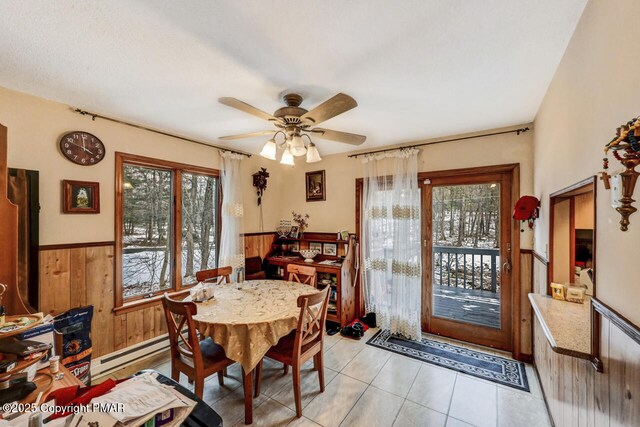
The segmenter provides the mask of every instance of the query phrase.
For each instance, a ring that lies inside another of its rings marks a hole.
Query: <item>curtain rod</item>
[[[354,154],[348,155],[349,158],[356,158],[359,156],[392,151],[408,149],[422,146],[438,144],[448,142],[465,140],[483,137],[492,136],[511,133],[517,133],[517,136],[530,130],[529,126],[524,128],[522,128],[505,131],[484,134],[472,136],[449,139],[445,140],[422,143],[398,147],[378,150]]]
[[[75,108],[74,112],[78,113],[84,116],[90,116],[94,122],[96,118],[98,118],[144,130],[166,136],[197,144],[206,146],[233,153],[251,157],[251,154],[246,153],[218,146],[188,138],[162,131],[150,128],[140,125],[123,121],[98,114]]]

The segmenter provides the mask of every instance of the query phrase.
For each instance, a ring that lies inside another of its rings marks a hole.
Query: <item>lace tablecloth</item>
[[[318,293],[314,287],[293,282],[269,280],[245,281],[240,287],[235,283],[217,285],[214,292],[215,298],[207,302],[198,303],[198,312],[194,319],[197,323],[199,331],[205,336],[210,337],[225,349],[227,357],[241,364],[246,373],[251,371],[263,357],[265,353],[283,337],[296,328],[300,311],[297,305],[297,296]]]

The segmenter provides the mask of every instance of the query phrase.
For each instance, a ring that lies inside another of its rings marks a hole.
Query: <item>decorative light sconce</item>
[[[614,157],[621,162],[625,169],[620,175],[622,197],[619,199],[620,205],[615,208],[621,214],[620,229],[627,232],[629,223],[629,216],[638,210],[633,205],[634,201],[633,194],[639,174],[635,169],[640,163],[640,116],[631,120],[627,124],[620,126],[617,130],[616,137],[604,147],[605,155],[610,149]],[[607,172],[608,168],[608,157],[603,158],[603,172],[601,172],[601,177],[607,190],[611,188],[610,181],[611,175]]]

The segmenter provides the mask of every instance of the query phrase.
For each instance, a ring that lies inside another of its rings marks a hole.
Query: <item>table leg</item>
[[[246,373],[243,367],[242,371],[243,379],[244,394],[245,404],[245,424],[248,425],[252,424],[253,420],[253,413],[252,415],[253,407],[253,377],[254,369]]]

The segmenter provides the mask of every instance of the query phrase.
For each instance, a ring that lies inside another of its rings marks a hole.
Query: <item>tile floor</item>
[[[531,392],[527,393],[365,345],[374,332],[370,330],[360,342],[339,336],[325,336],[325,392],[320,394],[317,375],[309,362],[302,371],[302,392],[303,418],[296,419],[291,374],[284,375],[280,364],[265,359],[261,396],[254,400],[254,427],[299,426],[350,427],[421,426],[456,427],[461,426],[526,427],[551,426],[533,367],[526,366]],[[210,377],[205,383],[204,400],[220,414],[224,421],[224,426],[243,426],[244,411],[240,367],[233,364],[223,386],[219,386],[217,376]],[[146,365],[167,375],[171,372],[169,362],[157,360]],[[113,375],[117,377],[129,376],[132,372],[124,370]],[[188,384],[183,375],[180,383]]]

